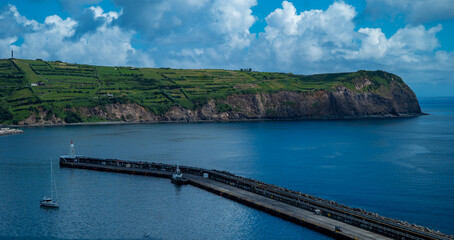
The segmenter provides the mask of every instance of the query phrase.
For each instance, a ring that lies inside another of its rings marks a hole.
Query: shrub
[[[67,111],[66,113],[66,117],[64,119],[66,123],[75,123],[82,122],[82,118],[81,117],[77,112]]]
[[[0,104],[0,122],[4,122],[7,121],[12,120],[14,116],[13,115],[9,106],[6,102],[7,101],[1,101]]]
[[[223,103],[219,102],[217,103],[216,104],[216,110],[219,112],[228,112],[232,110],[232,107],[228,104]]]
[[[170,107],[163,105],[155,105],[150,107],[150,110],[157,115],[164,115],[170,108]]]

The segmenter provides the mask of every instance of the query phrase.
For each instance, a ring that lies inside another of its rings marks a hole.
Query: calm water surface
[[[69,141],[74,138],[77,153],[95,157],[172,163],[224,170],[368,210],[383,215],[434,228],[446,233],[454,234],[454,138],[454,98],[421,98],[422,110],[432,115],[408,119],[329,121],[172,124],[88,126],[25,128],[25,134],[0,137],[0,238],[28,239],[33,238],[78,239],[141,239],[146,234],[155,239],[329,239],[320,234],[191,186],[175,187],[166,179],[73,169],[60,169],[57,164],[58,156],[68,152]],[[49,157],[54,159],[54,170],[61,207],[58,211],[39,208],[39,201],[43,195],[49,194]]]

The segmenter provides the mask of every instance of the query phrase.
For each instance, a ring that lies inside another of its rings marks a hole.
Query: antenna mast
[[[13,59],[14,58],[13,51],[12,49],[11,51],[11,59]]]

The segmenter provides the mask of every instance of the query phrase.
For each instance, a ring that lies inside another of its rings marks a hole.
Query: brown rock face
[[[216,101],[211,100],[200,109],[193,111],[185,109],[181,107],[174,107],[162,117],[158,117],[158,121],[198,121],[209,120],[213,121],[246,120],[278,119],[282,120],[291,119],[335,119],[381,117],[391,117],[412,116],[421,115],[421,110],[417,98],[413,91],[402,81],[391,79],[389,85],[385,87],[377,87],[372,91],[363,89],[373,85],[369,79],[366,78],[357,80],[354,91],[343,86],[339,86],[334,90],[323,90],[304,92],[281,91],[276,93],[264,93],[241,95],[233,95],[229,96],[225,99]],[[228,104],[232,110],[227,112],[218,112],[216,109],[216,104]]]
[[[221,113],[216,111],[216,106],[213,99],[200,110],[192,111],[179,107],[172,108],[164,117],[159,117],[159,121],[198,121],[203,120],[226,121],[230,120],[291,119],[335,119],[354,118],[377,117],[395,117],[422,114],[417,100],[415,94],[404,95],[398,90],[392,91],[399,94],[390,99],[374,93],[358,93],[342,87],[334,91],[320,91],[307,93],[303,93],[284,91],[272,94],[266,93],[243,95],[236,95],[230,96],[223,100],[218,101],[224,104],[228,104],[234,110]]]
[[[164,114],[158,115],[136,103],[118,104],[111,104],[89,108],[83,107],[75,109],[66,109],[77,113],[83,118],[94,118],[107,121],[140,122],[183,122],[206,121],[231,121],[256,120],[327,119],[364,118],[375,117],[391,117],[414,116],[421,114],[421,110],[415,94],[400,78],[395,75],[383,72],[377,72],[382,77],[378,80],[365,74],[359,75],[348,84],[340,84],[327,90],[316,90],[300,92],[290,91],[280,91],[272,93],[264,92],[253,94],[231,95],[219,100],[210,100],[200,108],[193,110],[186,109],[181,106],[173,106]],[[19,124],[65,124],[64,120],[49,115],[41,109]]]
[[[19,125],[30,125],[37,124],[41,125],[50,124],[63,124],[65,120],[58,118],[53,114],[51,116],[47,116],[47,112],[43,111],[41,110],[43,109],[37,109],[39,110],[36,114],[35,112],[33,113],[27,118],[19,123]]]
[[[157,122],[157,116],[153,113],[150,112],[143,107],[135,103],[131,103],[129,104],[109,104],[105,106],[99,106],[92,108],[79,108],[78,110],[82,116],[87,117],[99,117],[100,119],[104,119],[108,121],[113,121],[136,122]]]

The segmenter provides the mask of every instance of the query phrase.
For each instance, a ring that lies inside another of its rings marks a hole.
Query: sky
[[[316,0],[281,1],[277,0],[77,0],[0,0],[0,58],[9,58],[12,49],[16,58],[54,60],[77,63],[111,66],[161,67],[201,69],[205,68],[228,69],[250,68],[254,70],[302,74],[310,74],[367,70],[382,70],[394,73],[402,77],[418,96],[454,96],[454,0],[346,0],[342,1]]]

